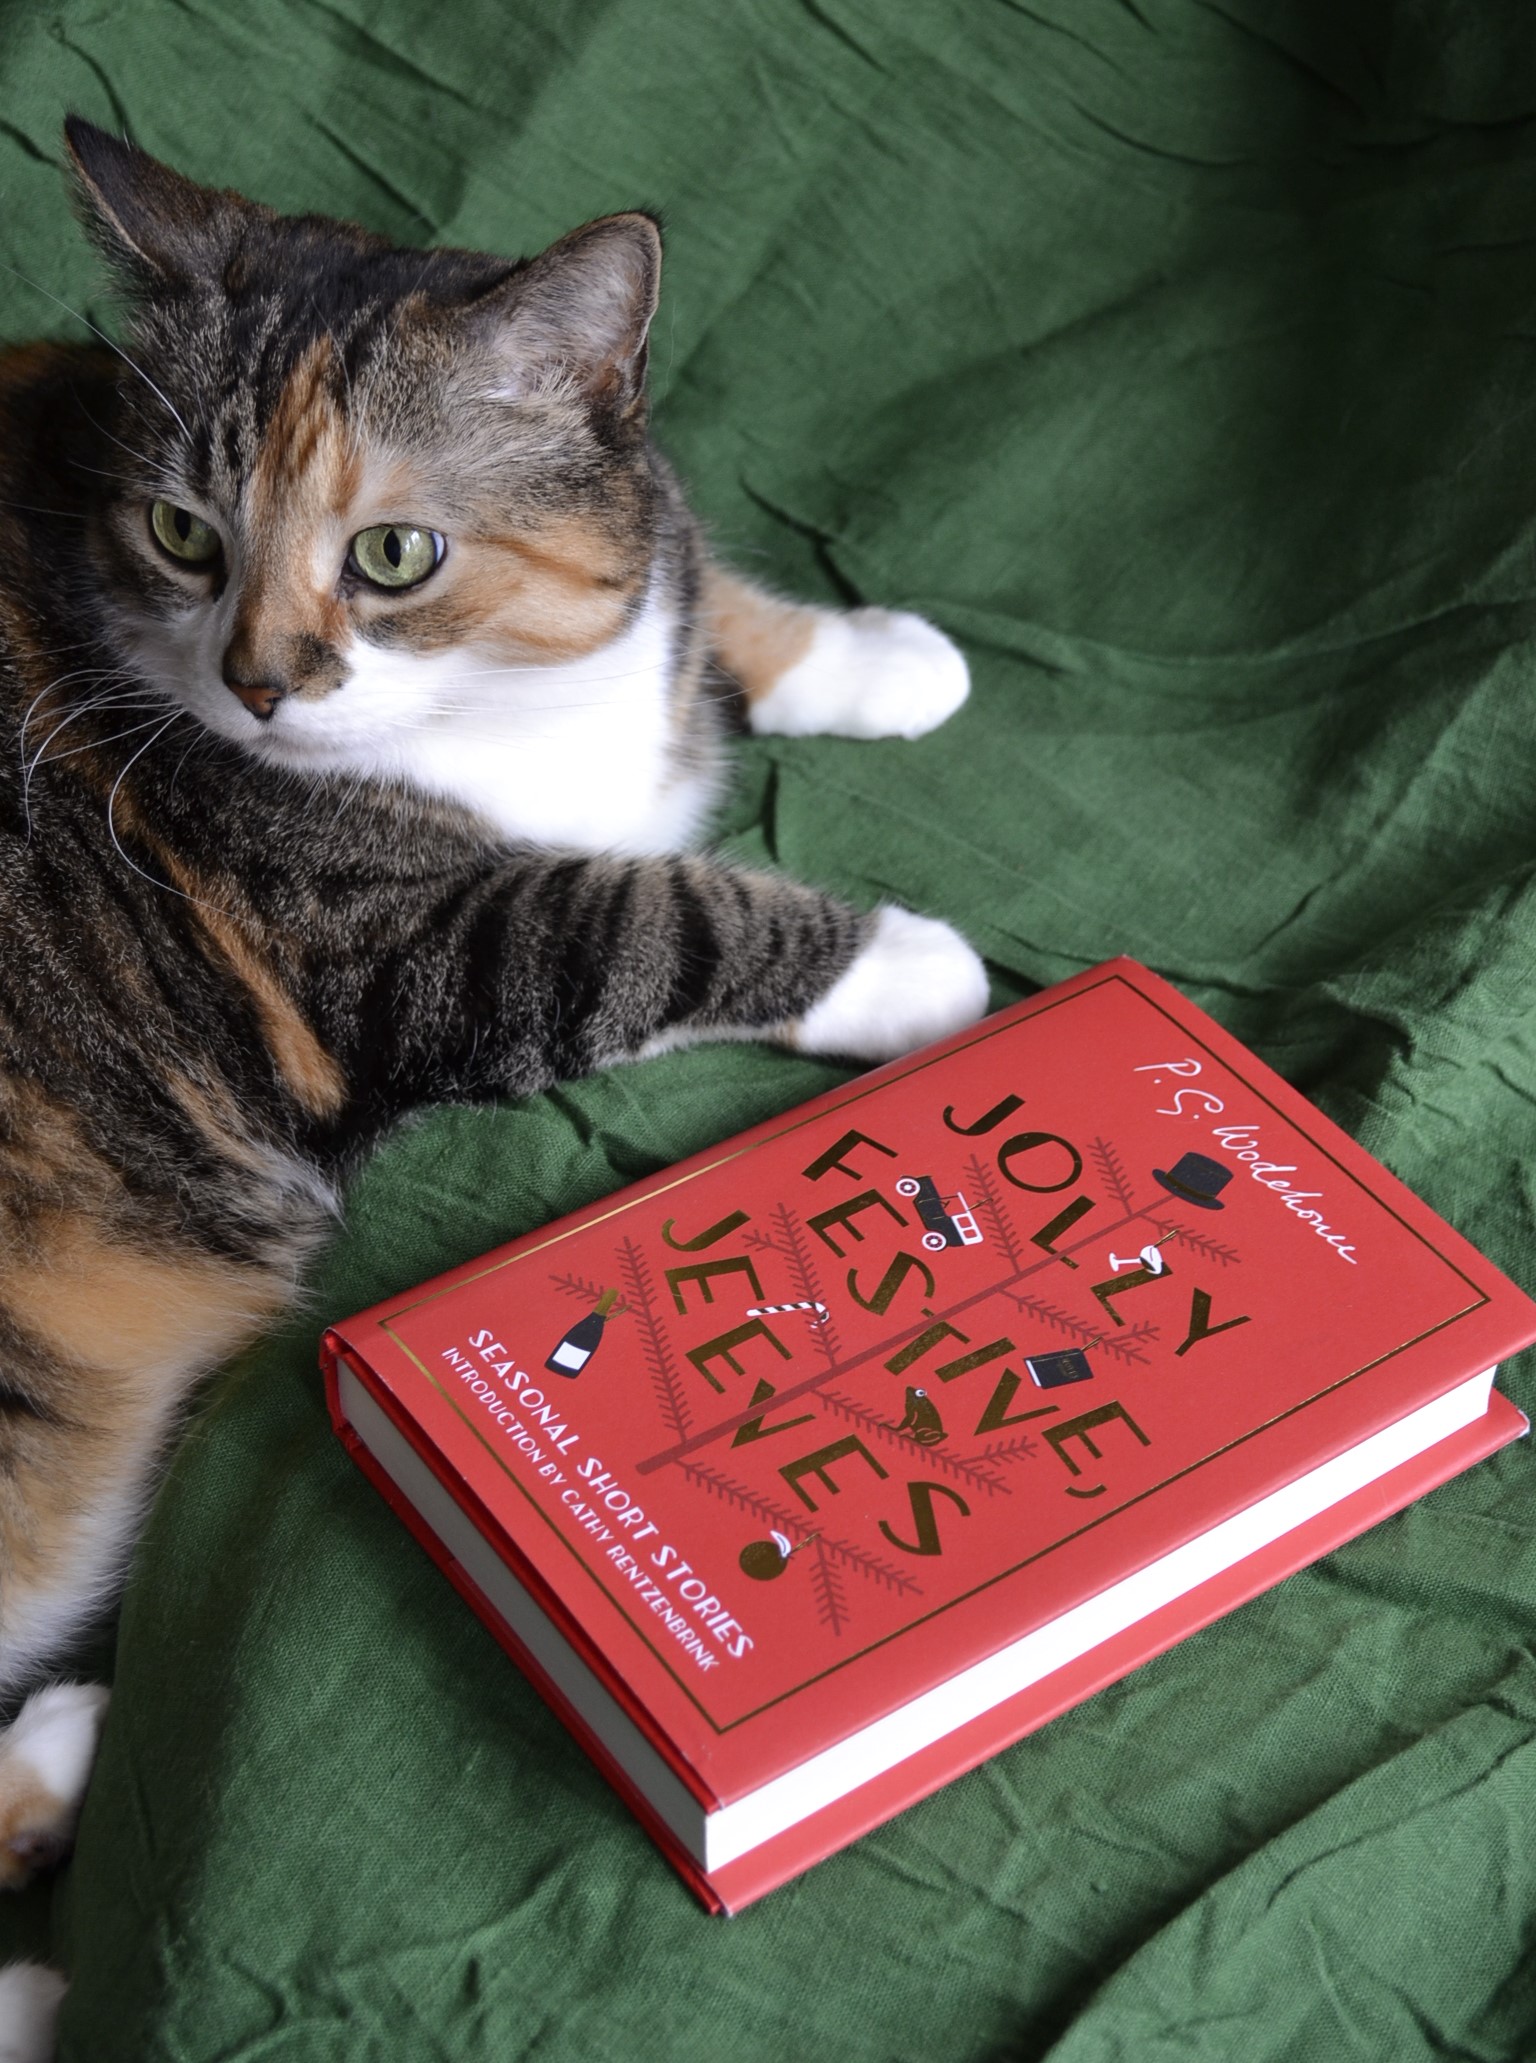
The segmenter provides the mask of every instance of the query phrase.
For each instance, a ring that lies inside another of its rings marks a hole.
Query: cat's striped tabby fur
[[[410,252],[325,218],[290,219],[188,182],[126,144],[76,121],[67,129],[83,211],[128,291],[131,351],[35,346],[0,361],[0,1697],[28,1688],[111,1593],[161,1451],[191,1382],[280,1311],[328,1222],[345,1159],[413,1105],[535,1092],[559,1078],[698,1038],[757,1037],[875,1060],[950,1030],[985,1007],[980,962],[948,927],[891,909],[869,918],[811,889],[682,854],[719,792],[728,708],[764,731],[917,736],[964,700],[966,668],[948,641],[916,618],[867,609],[843,616],[779,602],[710,563],[675,480],[645,434],[645,338],[657,295],[660,239],[643,214],[596,221],[525,264],[460,251]],[[102,1693],[66,1686],[33,1697],[0,1745],[0,1883],[17,1881],[67,1843],[103,1705]]]

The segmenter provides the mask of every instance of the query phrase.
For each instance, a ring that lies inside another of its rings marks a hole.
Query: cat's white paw
[[[966,659],[944,634],[915,614],[866,607],[844,615],[826,614],[817,625],[809,650],[749,707],[749,724],[756,733],[790,736],[829,734],[868,739],[887,737],[918,738],[941,724],[963,704],[970,690]]]
[[[0,1737],[0,1889],[19,1888],[38,1870],[56,1864],[71,1847],[110,1694],[98,1685],[60,1684],[33,1693]]]
[[[800,1021],[792,1042],[801,1050],[881,1061],[897,1057],[958,1030],[983,1014],[988,1002],[987,978],[979,956],[949,925],[890,905],[880,910],[872,937],[840,979]]]
[[[49,2063],[55,2052],[55,2031],[58,2012],[67,1984],[61,1973],[37,1964],[14,1964],[0,1970],[0,2063]]]

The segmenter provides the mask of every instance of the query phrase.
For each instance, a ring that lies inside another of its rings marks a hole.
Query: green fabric
[[[1124,949],[1176,980],[1326,1106],[1519,1280],[1536,1280],[1536,709],[1536,38],[1518,0],[1224,0],[524,0],[265,0],[9,1],[0,16],[0,320],[9,336],[78,332],[54,299],[108,318],[55,169],[64,109],[119,123],[184,169],[288,208],[352,213],[389,233],[527,251],[593,214],[641,201],[665,209],[670,259],[653,349],[659,429],[727,556],[797,592],[919,607],[964,641],[976,690],[961,716],[921,744],[749,743],[721,827],[726,846],[870,901],[892,895],[962,924],[989,955],[998,1002]],[[152,1515],[116,1638],[116,1699],[74,1866],[6,1911],[0,1943],[71,1967],[61,2053],[77,2061],[556,2063],[1045,2058],[1057,2063],[1529,2057],[1536,2049],[1536,1531],[1529,1447],[1504,1453],[729,1923],[708,1919],[331,1440],[313,1362],[318,1325],[798,1100],[835,1079],[830,1069],[743,1048],[634,1066],[523,1108],[444,1113],[402,1130],[360,1174],[301,1316],[210,1384]],[[1536,1404],[1528,1364],[1506,1386]]]

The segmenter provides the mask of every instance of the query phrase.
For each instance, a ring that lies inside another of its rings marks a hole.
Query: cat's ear
[[[237,196],[197,185],[131,144],[72,114],[65,122],[65,138],[73,164],[77,194],[94,240],[135,290],[149,292],[220,271],[237,240],[245,204]]]
[[[644,392],[648,331],[658,300],[662,251],[660,228],[647,213],[631,212],[604,217],[575,230],[515,272],[477,305],[475,312],[501,365],[502,391],[509,399],[537,391],[554,379],[571,379],[591,402],[627,414],[641,404]]]

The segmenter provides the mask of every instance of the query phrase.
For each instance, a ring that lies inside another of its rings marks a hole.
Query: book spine
[[[340,1365],[343,1360],[572,1649],[706,1813],[718,1809],[719,1798],[654,1723],[621,1678],[491,1514],[444,1463],[440,1454],[357,1350],[329,1329],[321,1343],[321,1363],[327,1405],[334,1430],[356,1465],[552,1707],[587,1741],[595,1739],[529,1656],[496,1609],[358,1437],[342,1409],[339,1388]],[[607,1772],[617,1768],[599,1744],[592,1751]],[[620,1771],[612,1780],[629,1796],[634,1789]],[[648,1805],[643,1815],[649,1824],[654,1815]]]

